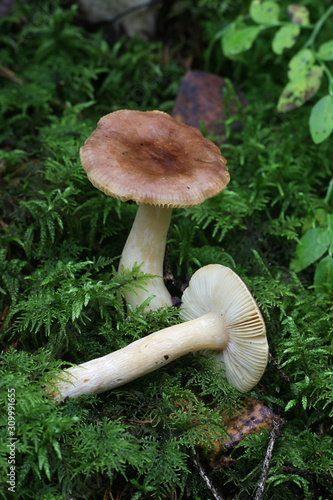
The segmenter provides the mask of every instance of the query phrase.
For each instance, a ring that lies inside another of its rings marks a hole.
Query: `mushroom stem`
[[[158,276],[150,279],[143,289],[137,288],[135,292],[127,291],[124,292],[126,302],[130,304],[135,308],[141,304],[149,297],[155,295],[146,309],[155,310],[161,307],[168,307],[172,305],[171,297],[163,281],[163,265],[167,235],[170,223],[172,210],[171,208],[151,205],[139,205],[135,219],[121,256],[120,265],[127,269],[131,270],[135,264],[141,264],[141,272]]]
[[[61,381],[55,384],[57,389],[52,391],[52,396],[58,401],[84,394],[100,393],[125,384],[157,369],[188,353],[201,350],[223,350],[227,345],[229,338],[224,319],[219,313],[209,312],[198,318],[160,330],[140,339],[117,351],[66,370]]]

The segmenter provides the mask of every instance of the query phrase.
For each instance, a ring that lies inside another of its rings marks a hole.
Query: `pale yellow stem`
[[[153,295],[156,297],[149,304],[148,309],[155,310],[161,307],[168,307],[172,305],[171,297],[163,281],[163,266],[166,242],[167,235],[170,223],[172,208],[158,207],[150,205],[139,205],[136,216],[131,230],[123,250],[120,265],[127,269],[131,270],[135,264],[142,264],[140,270],[146,273],[158,276],[149,280],[144,287],[146,290],[136,287],[135,292],[125,291],[124,293],[126,302],[131,304],[134,309],[141,304],[149,297]]]
[[[126,347],[100,358],[95,359],[67,370],[63,375],[63,381],[56,383],[59,393],[55,391],[51,392],[55,400],[60,401],[68,397],[74,397],[84,394],[97,394],[125,384],[157,369],[188,353],[203,350],[223,350],[226,346],[229,339],[224,320],[222,316],[214,312],[209,312],[201,317],[155,332],[130,344]]]

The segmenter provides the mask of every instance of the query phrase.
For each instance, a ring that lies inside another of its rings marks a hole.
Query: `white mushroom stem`
[[[53,390],[52,394],[55,400],[60,401],[70,397],[74,397],[85,394],[100,393],[118,387],[153,371],[188,353],[201,350],[223,350],[227,345],[229,338],[224,319],[221,315],[214,312],[209,312],[200,317],[153,333],[103,357],[97,358],[67,370],[56,384],[57,390]]]
[[[161,307],[168,307],[172,305],[171,297],[163,281],[163,266],[166,242],[167,235],[170,223],[172,210],[171,208],[148,205],[139,205],[135,219],[131,230],[123,250],[120,265],[127,269],[131,270],[135,264],[141,264],[141,270],[145,273],[159,276],[151,279],[144,286],[145,290],[138,287],[133,291],[124,291],[125,298],[126,302],[136,308],[151,296],[156,296],[151,301],[147,309],[155,310]]]

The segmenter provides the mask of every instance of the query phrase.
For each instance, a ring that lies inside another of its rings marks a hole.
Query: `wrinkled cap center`
[[[127,159],[135,160],[134,167],[140,169],[144,167],[148,173],[161,175],[174,174],[181,171],[184,175],[184,168],[188,162],[187,161],[187,155],[183,148],[176,142],[160,139],[158,142],[146,140],[139,142],[128,151]]]

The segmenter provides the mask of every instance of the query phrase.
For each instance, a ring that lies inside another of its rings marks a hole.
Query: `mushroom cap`
[[[173,208],[199,205],[206,199],[214,196],[223,191],[230,179],[225,160],[217,146],[205,137],[195,128],[178,122],[165,112],[156,111],[118,110],[103,117],[99,120],[97,128],[86,141],[80,150],[81,163],[93,185],[108,195],[124,201],[132,200],[139,204],[149,204]]]
[[[182,320],[191,320],[212,311],[223,316],[229,337],[227,347],[216,354],[216,361],[223,361],[226,376],[230,384],[242,392],[246,392],[250,390],[258,383],[266,368],[268,360],[268,344],[266,336],[266,327],[260,311],[253,297],[245,284],[237,274],[229,268],[218,264],[212,264],[203,267],[194,273],[190,281],[190,285],[184,292],[182,300],[182,309],[180,315]]]

